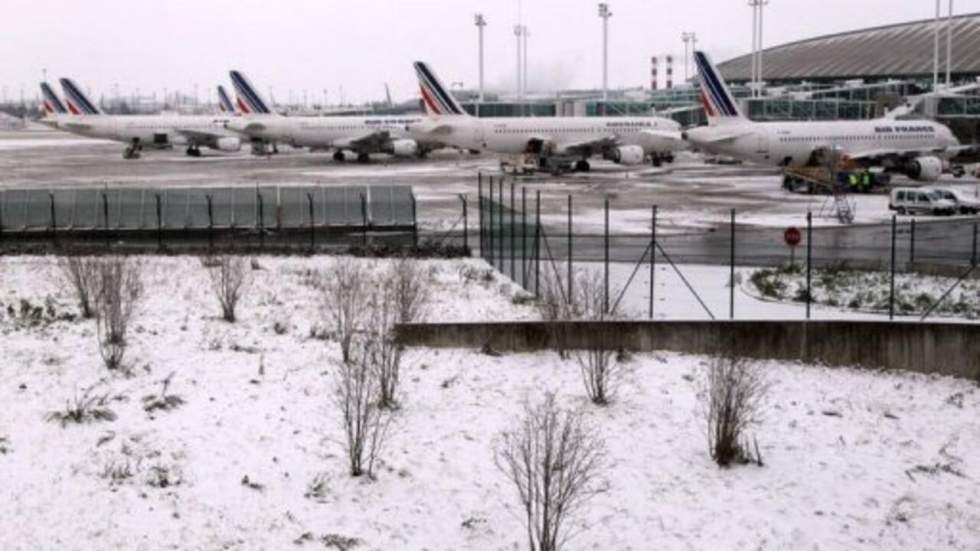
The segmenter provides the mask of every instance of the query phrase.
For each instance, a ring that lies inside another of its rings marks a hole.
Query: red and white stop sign
[[[786,244],[790,247],[796,247],[801,243],[802,237],[801,231],[795,227],[790,227],[785,230],[784,235],[784,240]]]

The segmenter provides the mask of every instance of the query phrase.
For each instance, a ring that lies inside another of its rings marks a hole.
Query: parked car
[[[957,204],[943,197],[934,190],[910,188],[896,188],[891,191],[889,205],[889,209],[895,211],[899,214],[917,214],[950,215],[955,214],[958,210]]]
[[[976,214],[980,213],[980,199],[975,197],[971,197],[967,194],[959,190],[944,188],[929,188],[928,191],[938,193],[943,199],[956,203],[959,213],[964,214]]]

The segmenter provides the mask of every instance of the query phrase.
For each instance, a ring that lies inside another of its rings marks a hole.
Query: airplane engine
[[[241,139],[237,137],[229,137],[222,137],[217,139],[216,144],[216,149],[221,151],[234,152],[241,150]]]
[[[611,152],[610,159],[616,163],[629,166],[636,165],[643,163],[645,155],[642,147],[634,145],[628,145],[615,148]]]
[[[925,181],[937,181],[943,173],[944,163],[939,157],[919,157],[909,163],[906,169],[906,175],[914,180]]]
[[[391,145],[391,153],[399,157],[412,157],[416,155],[419,150],[417,142],[415,140],[405,139],[399,139],[393,141]]]

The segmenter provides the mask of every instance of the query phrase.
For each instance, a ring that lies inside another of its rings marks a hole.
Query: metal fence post
[[[155,193],[155,208],[157,224],[157,239],[158,249],[163,249],[163,235],[162,212],[162,201],[160,193]]]
[[[573,265],[573,199],[570,193],[567,198],[567,257],[567,300],[569,305],[574,304],[573,295],[573,282],[574,278]]]
[[[978,225],[976,222],[973,226],[973,237],[972,248],[971,265],[977,265],[978,261]]]
[[[257,188],[256,192],[258,211],[258,220],[260,244],[260,249],[264,249],[265,234],[264,227],[264,200],[262,195]]]
[[[528,286],[526,281],[527,277],[527,256],[526,252],[527,244],[527,220],[526,211],[527,207],[526,194],[526,188],[522,186],[521,200],[522,212],[522,229],[521,233],[522,237],[521,256],[522,260],[521,269],[521,286],[526,290]]]
[[[306,195],[308,200],[308,204],[310,219],[310,244],[311,252],[315,251],[315,214],[313,194],[308,192]]]
[[[57,226],[56,213],[54,193],[49,191],[50,211],[50,225],[51,227],[52,239],[57,247]]]
[[[362,221],[362,244],[367,247],[368,237],[368,225],[367,202],[365,193],[360,193]],[[416,203],[413,194],[412,197],[413,230],[413,245],[418,248],[417,216],[416,215]]]
[[[610,276],[609,268],[610,260],[610,231],[609,208],[609,200],[607,196],[604,201],[604,277],[603,300],[603,314],[609,314]]]
[[[731,208],[730,243],[730,319],[735,320],[735,284],[736,242],[736,210]]]
[[[897,216],[893,215],[891,233],[891,260],[889,311],[889,319],[894,321],[895,291],[896,252]]]
[[[516,272],[515,260],[516,256],[516,248],[515,237],[516,233],[515,220],[515,182],[512,181],[510,188],[510,268],[510,276],[512,281],[515,280]]]
[[[499,235],[499,245],[498,256],[500,263],[500,272],[503,273],[505,269],[504,229],[505,231],[504,222],[505,218],[504,207],[504,182],[500,181],[498,185],[499,205],[499,218],[498,222],[500,234]]]
[[[813,228],[812,221],[812,212],[808,211],[807,216],[807,262],[806,285],[806,319],[811,320],[812,292],[812,232]]]
[[[909,263],[914,265],[915,261],[916,232],[916,222],[915,218],[911,218],[910,235],[910,246]]]
[[[494,231],[493,227],[495,222],[494,213],[494,179],[492,175],[489,178],[488,215],[487,235],[488,239],[488,245],[487,249],[489,258],[489,262],[491,266],[495,266],[495,258]]]
[[[213,207],[213,199],[210,194],[206,194],[208,221],[209,254],[213,254],[214,244],[214,234]]]
[[[468,255],[469,248],[468,241],[468,204],[467,199],[465,195],[461,194],[460,196],[462,203],[463,227],[463,246]]]
[[[650,245],[651,253],[649,287],[649,317],[652,321],[654,317],[655,289],[655,274],[657,246],[656,234],[657,222],[657,206],[653,205],[651,211],[651,241]]]
[[[103,203],[104,225],[105,234],[106,246],[109,247],[111,241],[109,229],[109,225],[108,202],[107,195],[104,191],[102,194]]]
[[[484,219],[483,212],[484,206],[482,173],[478,173],[478,216],[479,254],[480,258],[484,258]]]
[[[540,201],[540,190],[536,191],[535,242],[535,296],[540,298],[540,247],[541,225],[540,212],[541,214]]]

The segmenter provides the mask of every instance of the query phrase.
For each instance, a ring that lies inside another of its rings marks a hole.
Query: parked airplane
[[[933,181],[939,178],[949,164],[948,160],[970,147],[962,147],[949,128],[936,122],[921,120],[896,120],[886,119],[855,121],[806,122],[753,122],[743,115],[723,79],[707,55],[699,51],[694,53],[701,85],[701,100],[709,121],[709,125],[684,131],[684,138],[699,148],[712,153],[730,156],[744,161],[785,167],[823,164],[833,157],[851,161],[866,167],[878,166],[917,180]]]
[[[44,114],[38,122],[54,128],[58,128],[59,123],[70,116],[69,111],[47,82],[41,82],[40,86],[42,94],[42,101],[41,106]]]
[[[167,149],[177,146],[187,146],[187,155],[197,157],[201,155],[200,148],[205,147],[222,151],[238,151],[241,146],[241,138],[224,128],[228,117],[173,115],[110,115],[102,113],[71,79],[64,78],[60,80],[65,97],[68,112],[73,116],[58,118],[58,128],[88,137],[118,141],[128,144],[123,156],[127,159],[138,158],[144,147]]]
[[[596,155],[626,165],[637,165],[649,158],[655,165],[672,160],[674,151],[688,148],[681,138],[680,125],[673,120],[657,117],[559,117],[537,118],[479,118],[468,115],[425,62],[415,62],[415,67],[421,90],[422,100],[430,119],[413,127],[415,136],[426,136],[463,149],[483,150],[506,155],[534,155],[541,166],[557,173],[570,167],[584,172],[590,169],[589,159]]]
[[[217,90],[219,102],[219,106],[222,113],[235,114],[240,114],[240,113],[232,102],[223,85],[218,85]]]
[[[334,150],[334,161],[345,161],[345,150],[356,153],[359,162],[368,162],[371,153],[386,153],[401,157],[422,156],[442,145],[431,141],[421,142],[405,137],[405,126],[420,122],[422,117],[408,116],[306,116],[286,117],[274,112],[242,72],[233,69],[230,74],[237,98],[237,105],[243,116],[228,123],[227,128],[247,136],[254,141],[261,140],[288,144],[294,147],[306,147],[312,150]]]

